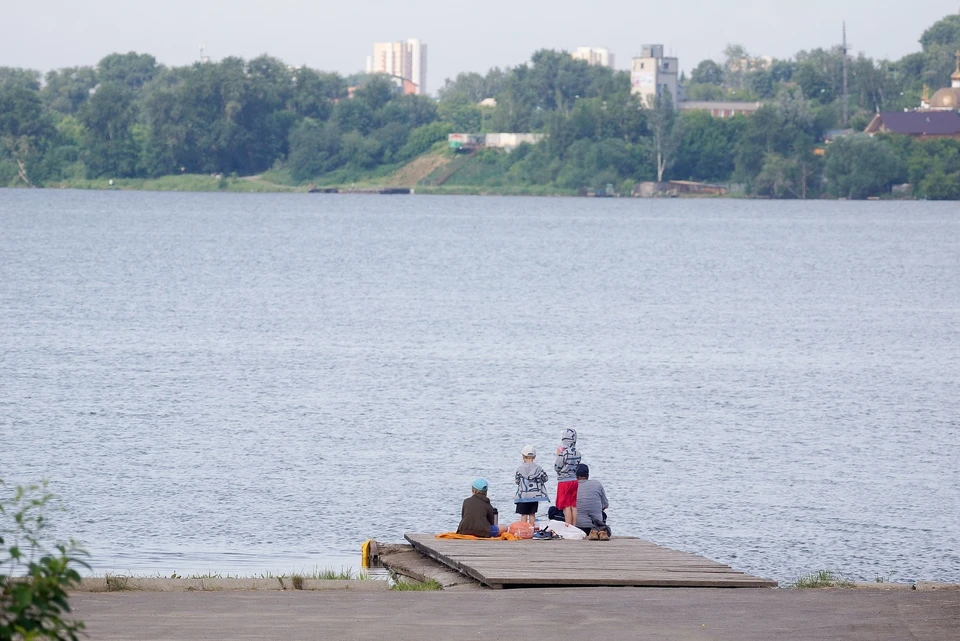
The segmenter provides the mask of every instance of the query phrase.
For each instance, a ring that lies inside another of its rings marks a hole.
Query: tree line
[[[841,48],[802,51],[789,61],[754,58],[739,44],[727,47],[724,61],[703,60],[681,84],[688,100],[758,100],[765,105],[750,117],[714,118],[705,112],[675,111],[669,98],[643,105],[630,90],[629,74],[577,61],[564,52],[542,50],[517,67],[457,75],[440,89],[438,99],[398,94],[393,80],[383,76],[351,77],[288,65],[268,55],[166,68],[146,53],[110,54],[96,65],[59,69],[43,75],[33,70],[0,68],[0,185],[51,185],[76,179],[153,177],[181,174],[270,174],[293,184],[309,182],[340,183],[389,172],[432,148],[451,132],[545,132],[545,141],[509,152],[483,151],[446,184],[545,186],[566,190],[599,189],[611,184],[621,190],[640,180],[684,179],[740,184],[748,194],[780,198],[808,198],[823,195],[856,198],[881,195],[897,183],[910,183],[915,197],[960,199],[960,141],[919,141],[890,136],[829,136],[831,129],[862,130],[875,112],[918,106],[923,89],[949,86],[954,53],[960,46],[960,16],[947,16],[922,33],[921,50],[898,61],[873,60],[861,55],[848,60],[848,100],[844,111]]]

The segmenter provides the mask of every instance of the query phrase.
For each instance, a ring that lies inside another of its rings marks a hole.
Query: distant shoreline
[[[241,177],[219,178],[214,175],[187,175],[178,176],[174,175],[151,179],[119,179],[111,181],[107,179],[65,181],[33,188],[22,186],[3,188],[14,190],[27,190],[34,189],[57,190],[65,189],[95,191],[140,191],[194,193],[290,193],[320,195],[405,195],[396,193],[376,193],[380,190],[407,189],[389,185],[373,184],[334,185],[285,185],[268,181],[257,177]],[[614,199],[621,198],[634,199],[630,196],[585,196],[574,191],[536,185],[495,187],[474,185],[440,186],[421,186],[409,187],[411,195],[464,196],[524,196]],[[679,194],[670,198],[706,200],[728,199],[745,200],[775,200],[743,194],[727,194],[722,196],[701,194]],[[916,201],[921,200],[908,195],[899,195],[895,197],[872,198],[868,201]],[[808,201],[823,200],[839,200],[834,198],[816,198]],[[661,200],[665,198],[636,198],[640,200]]]

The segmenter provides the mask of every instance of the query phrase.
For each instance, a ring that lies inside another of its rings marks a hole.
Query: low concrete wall
[[[318,591],[323,590],[345,590],[374,591],[389,590],[389,585],[387,581],[375,579],[355,580],[338,580],[300,579],[295,580],[291,577],[234,579],[229,578],[180,579],[110,576],[84,578],[74,592],[108,592],[131,591],[166,592],[223,591],[267,591],[300,590]]]

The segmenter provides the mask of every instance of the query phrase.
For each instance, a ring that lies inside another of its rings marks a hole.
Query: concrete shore
[[[73,594],[74,615],[86,622],[90,639],[170,641],[191,640],[282,639],[290,641],[329,639],[514,639],[519,636],[555,638],[670,639],[675,641],[848,640],[853,641],[954,640],[960,627],[960,591],[873,590],[771,590],[619,588],[435,591],[429,592],[292,591],[160,593],[126,592]]]

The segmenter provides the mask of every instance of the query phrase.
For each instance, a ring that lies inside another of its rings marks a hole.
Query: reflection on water
[[[534,443],[546,468],[563,427],[579,429],[583,457],[608,490],[613,529],[723,561],[745,571],[785,581],[824,567],[861,579],[960,581],[960,479],[957,465],[960,393],[960,221],[949,203],[801,203],[481,198],[49,192],[0,190],[0,475],[10,482],[49,478],[68,508],[54,518],[60,532],[86,541],[99,571],[285,573],[299,568],[357,566],[363,540],[401,541],[404,532],[453,530],[472,478],[485,475],[502,514],[512,513],[513,477],[522,444]]]

